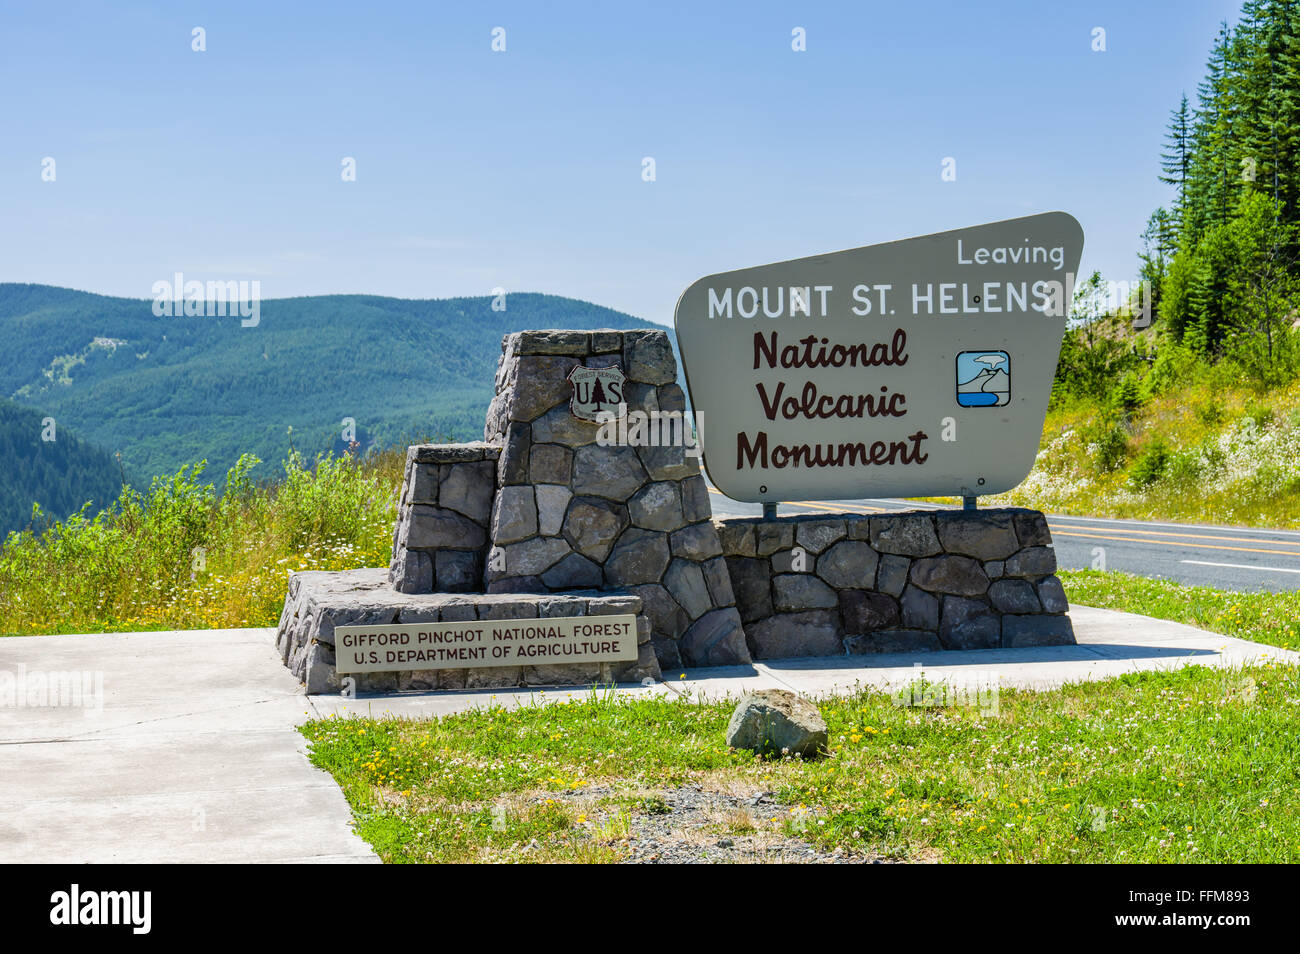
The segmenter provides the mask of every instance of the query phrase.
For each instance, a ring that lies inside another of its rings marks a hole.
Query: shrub
[[[1273,409],[1267,406],[1256,404],[1251,404],[1245,409],[1244,418],[1252,421],[1256,427],[1261,429],[1273,422],[1275,415]]]
[[[1128,435],[1121,422],[1116,422],[1102,432],[1095,443],[1095,465],[1100,472],[1109,473],[1119,469],[1127,458],[1129,451]]]
[[[1145,489],[1158,481],[1165,476],[1172,454],[1164,439],[1158,437],[1147,446],[1136,460],[1129,476],[1130,485],[1136,489]]]

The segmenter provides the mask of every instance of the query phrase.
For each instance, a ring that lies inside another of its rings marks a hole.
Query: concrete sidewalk
[[[63,672],[102,674],[103,708],[0,706],[0,862],[375,862],[378,858],[351,830],[349,809],[333,778],[309,765],[297,724],[326,714],[429,717],[489,704],[526,705],[585,695],[589,689],[422,693],[347,699],[337,696],[306,697],[275,654],[272,629],[0,638],[0,670],[31,682],[41,674]],[[671,693],[712,700],[756,688],[788,688],[814,697],[866,687],[892,688],[915,680],[919,664],[929,681],[1044,689],[1068,683],[1193,664],[1232,666],[1264,660],[1300,665],[1300,654],[1139,616],[1077,606],[1071,609],[1079,646],[786,660],[669,674],[665,683],[617,688],[630,697]]]

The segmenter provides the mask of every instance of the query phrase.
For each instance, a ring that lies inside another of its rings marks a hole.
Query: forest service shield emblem
[[[596,422],[598,413],[612,414],[615,418],[621,416],[621,407],[626,405],[623,391],[625,376],[618,368],[594,368],[576,367],[569,376],[573,391],[570,406],[572,415],[584,421]]]

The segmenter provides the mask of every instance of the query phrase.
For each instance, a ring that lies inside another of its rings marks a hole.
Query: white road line
[[[1192,564],[1215,567],[1230,568],[1235,568],[1273,572],[1277,572],[1300,573],[1300,569],[1274,567],[1228,563],[1223,563],[1192,560],[1181,560],[1180,562],[1184,564]]]

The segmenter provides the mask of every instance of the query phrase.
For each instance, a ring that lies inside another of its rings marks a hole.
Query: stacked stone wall
[[[1041,512],[1017,509],[991,509],[978,511],[920,511],[870,515],[729,519],[715,522],[753,658],[1035,646],[1075,642],[1047,525]]]

